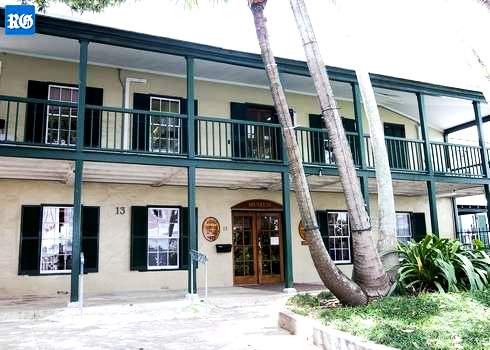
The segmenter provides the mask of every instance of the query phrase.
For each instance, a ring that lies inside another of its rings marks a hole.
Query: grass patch
[[[490,349],[490,289],[483,291],[441,294],[437,293],[423,294],[416,297],[387,297],[362,307],[346,307],[328,308],[322,307],[323,302],[321,297],[309,295],[298,295],[289,299],[288,306],[291,310],[297,313],[317,318],[323,323],[338,329],[358,336],[367,340],[405,350],[485,350]]]

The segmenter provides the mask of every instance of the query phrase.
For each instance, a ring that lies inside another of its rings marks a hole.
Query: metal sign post
[[[191,262],[190,266],[191,270],[191,303],[193,303],[194,285],[194,280],[197,279],[196,272],[194,272],[194,261],[204,264],[205,268],[205,311],[207,315],[208,309],[208,301],[207,303],[208,295],[208,271],[207,269],[208,257],[204,254],[196,250],[190,250],[190,258]]]
[[[85,253],[81,252],[80,257],[80,274],[79,293],[79,297],[80,313],[82,318],[83,316],[83,302],[84,292],[83,294],[84,288],[84,283],[83,285],[84,277],[84,254]]]

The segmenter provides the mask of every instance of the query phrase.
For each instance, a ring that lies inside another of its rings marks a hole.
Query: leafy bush
[[[483,290],[490,281],[490,257],[482,250],[464,249],[459,241],[443,239],[428,234],[422,241],[400,244],[397,249],[400,259],[400,265],[397,278],[397,285],[400,291],[412,294],[435,291],[444,292],[454,292],[462,290]]]

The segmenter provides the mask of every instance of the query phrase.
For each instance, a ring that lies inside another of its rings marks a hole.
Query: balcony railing
[[[424,172],[426,171],[425,163],[424,142],[421,140],[412,140],[403,138],[389,137],[385,137],[385,140],[390,168],[397,171]],[[368,167],[373,168],[375,166],[372,142],[371,138],[368,136],[364,136],[364,139],[366,147],[366,163]]]
[[[438,142],[431,142],[431,148],[433,167],[435,173],[455,176],[480,177],[483,175],[481,153],[481,148],[475,146],[461,145]]]
[[[469,248],[473,248],[475,245],[475,241],[480,241],[483,246],[485,250],[490,251],[490,236],[488,230],[467,230],[460,232],[456,232],[456,238],[462,243],[464,247]]]
[[[145,153],[166,156],[182,157],[188,155],[188,121],[186,115],[100,106],[86,105],[84,120],[84,134],[83,147],[88,150],[130,153]],[[45,147],[74,148],[76,142],[77,104],[56,101],[6,96],[0,96],[0,144],[32,145]],[[228,160],[242,160],[258,162],[284,162],[281,128],[276,124],[197,116],[195,120],[195,157]],[[483,177],[481,150],[479,147],[439,142],[429,142],[434,172],[441,175],[467,177]],[[385,137],[390,166],[393,171],[420,173],[427,173],[424,141],[390,137]],[[324,129],[296,127],[295,131],[303,162],[307,165],[335,167],[336,162],[331,143]],[[359,138],[357,133],[346,133],[356,167],[361,165]],[[371,137],[364,135],[363,140],[366,152],[365,164],[370,168],[374,168],[374,160]]]
[[[296,127],[296,137],[300,150],[303,162],[306,164],[329,166],[335,166],[336,163],[331,141],[329,140],[325,129],[301,127]],[[354,162],[356,165],[360,165],[359,151],[357,133],[346,132],[347,139],[350,146]]]

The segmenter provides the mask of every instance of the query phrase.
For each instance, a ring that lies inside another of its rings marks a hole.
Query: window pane
[[[351,261],[350,250],[350,229],[348,213],[346,212],[328,212],[327,216],[328,236],[329,236],[328,243],[328,248],[331,258],[336,262],[347,263]]]
[[[408,213],[398,213],[396,214],[397,222],[397,232],[396,230],[398,240],[402,242],[406,242],[410,240],[412,236],[411,229],[411,225],[410,214]]]
[[[170,268],[174,268],[178,267],[179,241],[179,219],[180,212],[178,208],[148,208],[148,268],[159,269]]]
[[[41,244],[40,273],[54,272],[59,271],[67,272],[71,269],[72,247],[72,223],[73,209],[62,207],[43,207],[43,214]]]
[[[47,98],[54,100],[60,100],[61,96],[61,91],[59,87],[51,87],[49,90],[49,97]]]

